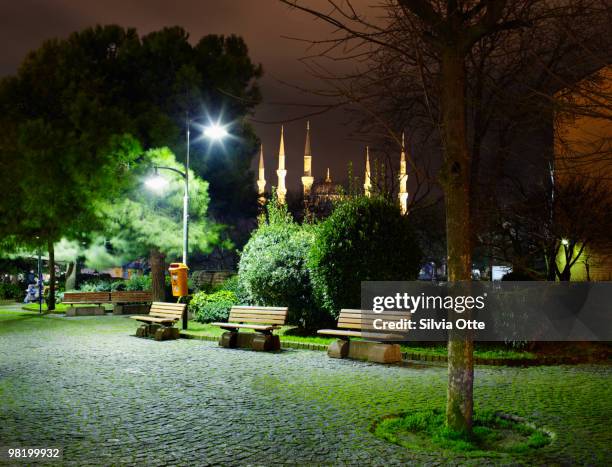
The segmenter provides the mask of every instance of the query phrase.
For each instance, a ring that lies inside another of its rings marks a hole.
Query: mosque
[[[301,178],[303,193],[304,208],[306,212],[320,204],[338,199],[341,195],[341,187],[332,182],[329,168],[327,168],[326,177],[322,182],[316,182],[312,174],[312,158],[310,128],[309,122],[307,122],[306,129],[305,146],[303,160],[303,174]],[[285,164],[284,133],[283,125],[281,127],[280,142],[278,160],[276,194],[279,203],[286,204],[287,187],[285,182],[287,173]],[[404,134],[402,134],[402,147],[400,155],[398,202],[403,215],[407,213],[408,194],[407,185],[408,180],[404,138]],[[257,186],[258,190],[258,200],[261,206],[266,203],[266,186],[265,171],[262,144],[260,151]],[[370,166],[369,147],[366,146],[365,165],[363,180],[363,194],[369,197],[373,194],[372,177]]]

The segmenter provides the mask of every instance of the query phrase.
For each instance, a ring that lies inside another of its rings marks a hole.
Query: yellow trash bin
[[[171,263],[169,269],[171,280],[172,294],[177,297],[188,296],[188,276],[187,278],[188,268],[186,264],[180,263]]]

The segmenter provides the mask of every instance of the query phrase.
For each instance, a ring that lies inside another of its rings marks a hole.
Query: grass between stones
[[[375,435],[390,442],[412,450],[427,451],[447,450],[461,453],[467,455],[491,457],[501,453],[526,454],[549,444],[552,439],[549,434],[519,419],[508,417],[492,412],[475,413],[472,433],[456,432],[446,427],[443,412],[437,408],[432,411],[417,412],[385,418],[374,426],[373,431]]]

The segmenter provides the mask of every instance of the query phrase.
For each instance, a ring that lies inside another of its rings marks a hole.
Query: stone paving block
[[[80,307],[71,306],[66,309],[66,316],[97,316],[105,314],[105,308],[102,306],[93,305],[91,306],[78,306]]]
[[[122,316],[104,316],[83,320],[75,332],[72,319],[44,316],[39,328],[32,327],[32,318],[11,326],[16,332],[6,332],[8,325],[0,325],[0,391],[0,439],[3,445],[40,446],[62,445],[65,449],[62,465],[170,465],[174,466],[225,465],[384,465],[612,465],[609,434],[611,365],[591,365],[521,368],[476,368],[475,400],[480,410],[500,410],[522,416],[555,432],[555,441],[535,457],[525,458],[517,454],[491,458],[411,451],[376,438],[371,432],[372,423],[386,415],[436,405],[443,409],[446,398],[447,369],[439,366],[401,367],[397,365],[376,365],[355,360],[329,358],[321,352],[292,349],[279,353],[228,351],[209,341],[178,339],[159,344],[150,340],[130,338],[136,323]]]

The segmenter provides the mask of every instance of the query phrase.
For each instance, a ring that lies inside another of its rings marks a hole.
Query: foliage
[[[431,411],[416,412],[383,420],[375,428],[376,435],[393,443],[412,449],[424,450],[433,448],[463,452],[479,455],[489,453],[489,451],[522,453],[545,446],[551,442],[551,438],[545,433],[527,424],[500,416],[492,412],[488,412],[481,414],[475,414],[473,433],[457,432],[446,427],[443,413],[435,409]],[[414,436],[405,436],[410,433]]]
[[[104,279],[100,280],[90,280],[80,285],[80,291],[89,292],[103,292],[126,291],[147,291],[151,289],[151,276],[147,275],[135,274],[126,280],[108,280]]]
[[[182,213],[184,190],[183,178],[174,172],[159,171],[169,183],[162,192],[154,193],[144,187],[141,182],[136,183],[121,197],[103,205],[101,209],[108,221],[106,230],[108,239],[100,237],[96,243],[92,243],[88,250],[94,250],[96,245],[102,251],[96,255],[100,260],[114,263],[122,259],[144,256],[153,248],[171,257],[178,257],[182,251]],[[221,226],[209,220],[207,214],[209,202],[208,183],[190,171],[190,182],[189,229],[190,251],[208,252],[213,245],[220,243]],[[148,166],[160,166],[167,167],[180,171],[185,170],[168,148],[161,148],[148,151],[143,156],[148,162]],[[135,170],[143,178],[151,174],[145,169]]]
[[[416,279],[420,265],[421,253],[414,238],[408,217],[401,215],[399,208],[381,197],[360,197],[349,199],[338,204],[332,215],[318,227],[316,238],[308,259],[316,299],[319,305],[336,317],[341,308],[360,308],[361,281],[373,281],[412,280]]]
[[[189,304],[189,308],[194,314],[195,320],[202,323],[206,323],[218,321],[227,321],[231,307],[237,304],[238,300],[236,296],[233,292],[226,290],[221,290],[210,294],[205,292],[199,292],[193,295]]]
[[[10,299],[14,300],[19,301],[24,298],[25,292],[24,288],[18,284],[6,283],[2,282],[0,285],[0,299],[4,299],[6,300]]]
[[[313,298],[309,272],[307,266],[307,256],[315,237],[315,227],[309,224],[301,226],[294,222],[285,205],[278,205],[273,196],[266,209],[267,218],[262,215],[259,225],[244,248],[239,262],[239,280],[249,302],[253,304],[265,306],[289,306],[289,321],[307,327],[315,326],[324,316],[319,315]]]
[[[85,282],[80,285],[79,290],[83,292],[110,292],[112,289],[112,282],[107,280],[101,280],[97,281],[91,281]]]
[[[220,286],[218,290],[223,290],[232,292],[236,296],[238,304],[247,305],[249,304],[248,300],[248,296],[246,290],[245,291],[238,275],[234,275],[225,280]]]
[[[125,289],[128,291],[146,291],[151,290],[151,275],[144,275],[136,274],[131,276],[128,280],[125,281]]]

